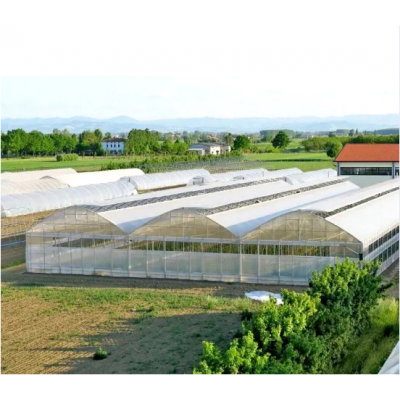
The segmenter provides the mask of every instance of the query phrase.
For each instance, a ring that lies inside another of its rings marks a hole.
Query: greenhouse
[[[121,198],[119,197],[131,196],[137,193],[134,187],[129,182],[123,181],[109,183],[90,185],[75,188],[71,187],[61,188],[39,192],[26,193],[11,195],[5,195],[1,197],[1,217],[12,217],[68,207],[81,204],[88,204],[103,200]]]
[[[187,185],[190,180],[195,177],[200,177],[209,176],[210,174],[207,170],[203,169],[192,169],[194,170],[172,171],[174,172],[158,173],[148,174],[140,176],[130,176],[127,174],[125,174],[125,179],[132,183],[138,191],[144,191],[164,188],[185,185]]]
[[[198,176],[194,177],[188,182],[187,186],[196,185],[200,185],[209,184],[215,182],[227,182],[235,180],[243,180],[253,178],[257,179],[258,178],[262,179],[268,172],[265,168],[260,168],[258,169],[231,171],[228,172],[211,174],[207,176]]]
[[[87,185],[113,182],[117,181],[123,177],[144,175],[144,172],[142,170],[135,168],[129,169],[121,169],[101,171],[91,172],[86,172],[74,174],[61,174],[55,177],[51,176],[45,176],[41,179],[52,178],[65,184],[71,187],[85,186]]]
[[[337,176],[337,172],[335,170],[331,169],[322,169],[318,170],[296,174],[292,174],[286,179],[289,183],[293,184],[297,184],[309,182],[321,179],[332,178],[330,177],[335,177]]]
[[[40,179],[45,176],[49,176],[54,178],[60,175],[65,174],[78,174],[75,170],[71,168],[62,168],[58,169],[54,169],[40,170],[21,172],[5,172],[1,174],[1,180],[6,180],[14,182],[19,182],[35,180]]]
[[[56,179],[35,179],[37,180],[25,181],[19,181],[15,182],[6,180],[1,180],[1,195],[8,195],[25,193],[38,192],[68,187],[68,185]]]
[[[177,193],[159,197],[148,197],[136,202],[121,203],[117,206],[75,206],[60,210],[33,227],[27,234],[27,271],[34,272],[183,279],[250,282],[305,285],[314,270],[320,271],[328,264],[348,257],[352,260],[381,260],[381,271],[398,258],[399,212],[398,179],[362,189],[348,181],[346,177],[338,177],[293,185],[281,180],[254,184],[249,191],[247,186],[231,186],[228,197],[225,190],[207,191],[190,197],[191,191]],[[370,219],[365,225],[365,214]]]

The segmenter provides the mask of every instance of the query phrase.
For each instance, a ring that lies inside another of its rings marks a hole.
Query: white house
[[[228,145],[221,144],[217,143],[197,143],[189,146],[189,151],[197,152],[200,155],[209,155],[207,154],[218,155],[228,153],[231,151],[231,147]]]
[[[103,139],[101,143],[103,151],[107,151],[111,154],[124,154],[125,148],[125,141],[127,140],[122,138],[116,137],[108,139]]]
[[[374,143],[362,144],[347,143],[343,148],[336,158],[337,168],[338,175],[344,175],[349,176],[349,180],[361,187],[372,185],[383,181],[393,179],[399,176],[399,144],[378,144]]]

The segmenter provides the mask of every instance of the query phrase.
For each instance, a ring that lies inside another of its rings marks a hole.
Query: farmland
[[[240,312],[245,309],[256,310],[261,305],[244,298],[244,293],[253,290],[269,290],[277,292],[282,288],[276,286],[156,280],[25,274],[22,266],[2,271],[2,373],[8,374],[77,373],[128,373],[132,374],[151,373],[191,373],[193,366],[198,363],[202,350],[201,342],[206,339],[222,346],[229,342],[240,328]],[[343,367],[347,373],[374,373],[388,355],[398,339],[395,335],[387,337],[380,345],[380,340],[388,323],[392,324],[398,310],[398,302],[388,299],[389,304],[379,305],[386,312],[385,318],[378,321],[359,341],[373,341],[377,351],[369,357],[358,352],[356,362],[346,361]],[[91,358],[99,346],[111,353],[106,360],[95,361]],[[398,265],[397,272],[388,274],[388,279],[398,279]],[[297,291],[305,290],[299,287]]]
[[[90,157],[80,157],[79,160],[71,161],[57,162],[54,157],[41,157],[21,159],[10,159],[2,158],[1,163],[2,172],[16,172],[42,169],[65,168],[73,168],[80,172],[96,171],[100,170],[101,166],[107,164],[111,161],[117,163],[143,159],[144,157],[137,156],[127,157],[122,156],[116,157]],[[265,162],[265,168],[270,169],[276,169],[298,167],[305,171],[333,167],[333,163],[331,159],[327,157],[325,153],[306,153],[273,153],[245,154],[245,161],[261,161]]]

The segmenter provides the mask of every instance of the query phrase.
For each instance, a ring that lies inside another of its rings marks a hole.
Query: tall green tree
[[[286,132],[282,131],[281,131],[272,139],[272,143],[273,147],[277,148],[284,149],[289,145],[290,141],[290,139]]]
[[[326,142],[325,148],[327,156],[331,158],[336,158],[339,153],[343,147],[341,142],[338,140],[333,140],[327,143]]]
[[[235,138],[234,145],[234,150],[240,150],[244,151],[250,148],[251,142],[249,138],[247,136],[243,135],[239,135]]]

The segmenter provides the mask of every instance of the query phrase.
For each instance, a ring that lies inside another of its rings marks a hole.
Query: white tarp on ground
[[[56,177],[55,178],[71,187],[75,187],[104,183],[115,182],[123,177],[130,176],[135,176],[144,175],[144,172],[142,170],[135,168],[129,169],[122,169],[102,171],[90,172],[86,172],[74,174],[63,174]],[[44,176],[43,179],[49,178],[53,178],[55,177],[49,176]]]
[[[45,176],[50,176],[48,177],[56,178],[61,175],[66,174],[78,174],[75,170],[71,168],[61,168],[59,169],[52,169],[31,171],[19,172],[5,172],[1,174],[1,178],[2,182],[5,179],[14,182],[30,181],[40,179]]]
[[[283,304],[283,300],[281,295],[277,293],[274,293],[266,291],[252,291],[254,292],[245,293],[245,296],[250,299],[263,302],[265,301],[269,301],[271,297],[273,297],[277,299],[277,303],[278,305]]]
[[[91,204],[95,202],[110,199],[119,198],[132,195],[137,193],[133,185],[126,181],[119,181],[117,182],[106,183],[100,184],[83,186],[74,188],[70,187],[40,192],[11,195],[6,195],[1,197],[1,217],[9,217],[34,213],[58,209],[76,205]]]

